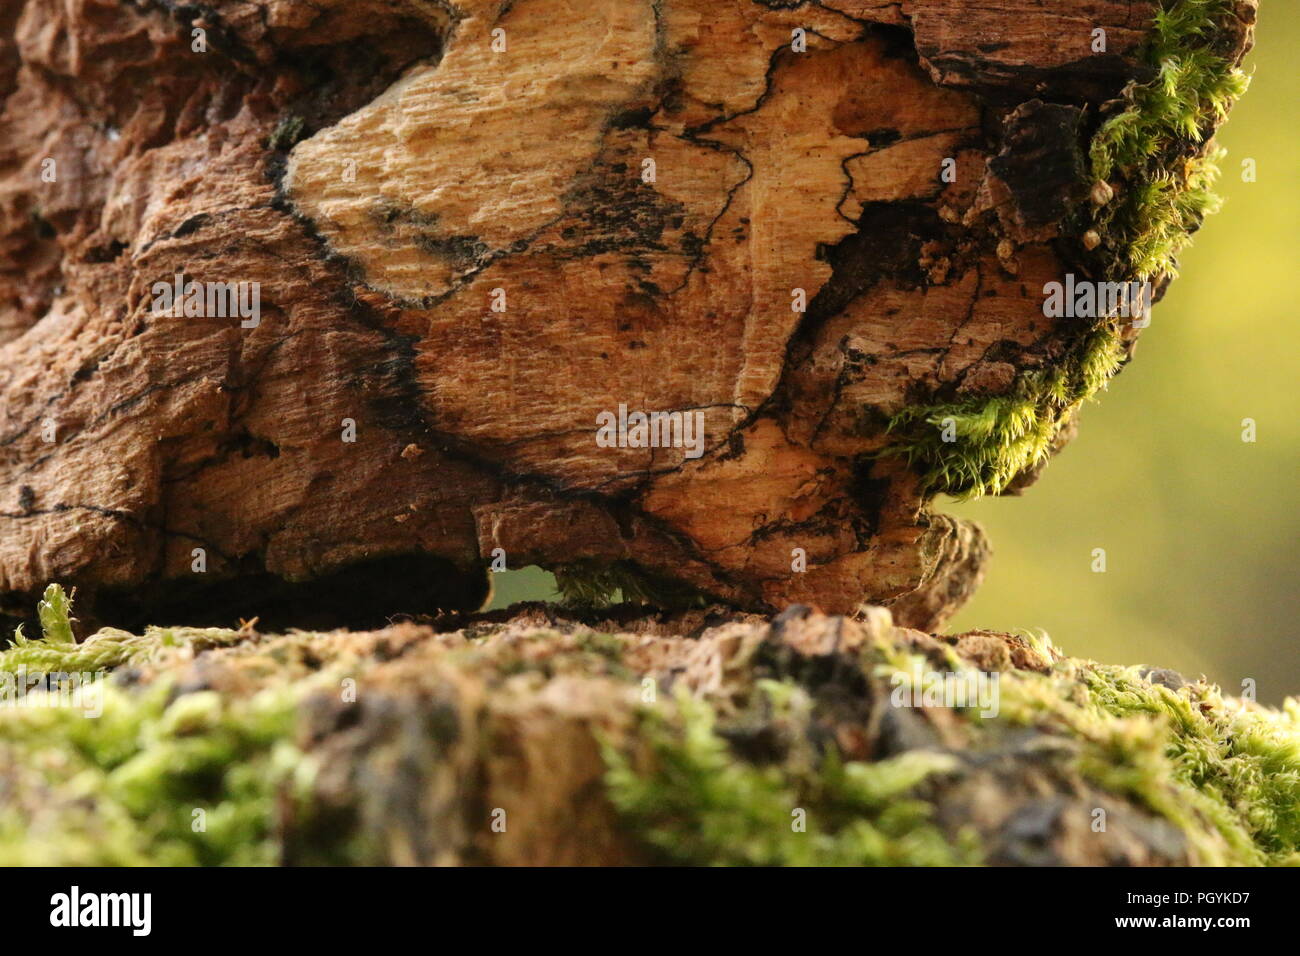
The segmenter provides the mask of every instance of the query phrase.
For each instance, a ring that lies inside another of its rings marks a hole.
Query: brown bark
[[[1052,362],[1066,329],[1041,313],[1041,285],[1066,271],[1066,226],[1087,185],[1049,174],[1081,158],[1079,124],[1140,71],[1135,57],[1153,13],[1149,3],[924,0],[779,4],[686,0],[435,0],[221,0],[208,4],[24,1],[0,14],[0,591],[21,607],[50,579],[76,585],[102,618],[266,612],[278,602],[345,623],[370,614],[474,606],[484,598],[483,561],[501,547],[511,567],[623,561],[744,608],[771,609],[795,600],[846,613],[863,600],[890,604],[903,625],[932,628],[971,591],[986,547],[977,528],[930,514],[916,476],[897,460],[876,459],[888,417],[914,401],[1001,394],[1018,372]],[[259,282],[261,323],[154,315],[152,285],[180,274],[200,282]],[[596,415],[618,410],[703,410],[707,449],[597,447]],[[1108,54],[1088,49],[1094,26],[1108,31]],[[807,572],[791,572],[794,548],[807,552]],[[205,550],[207,572],[192,573],[194,548]],[[341,440],[344,418],[356,422],[356,442]],[[807,294],[806,313],[791,309],[794,289]],[[793,50],[794,29],[806,30],[807,52]],[[955,182],[940,179],[944,159],[955,160]]]

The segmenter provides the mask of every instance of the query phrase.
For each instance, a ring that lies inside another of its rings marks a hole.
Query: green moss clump
[[[280,151],[288,151],[302,139],[305,129],[305,120],[300,116],[290,114],[281,118],[267,139],[267,144],[270,149]]]
[[[293,805],[311,765],[292,744],[296,703],[304,687],[267,689],[248,699],[226,699],[211,690],[179,695],[170,676],[137,693],[115,685],[105,674],[114,668],[145,664],[182,649],[194,652],[232,645],[247,636],[225,629],[149,628],[143,636],[105,628],[78,646],[72,637],[71,601],[58,585],[50,585],[38,607],[44,640],[31,640],[16,632],[14,644],[0,653],[0,672],[7,697],[0,711],[0,764],[11,777],[0,786],[10,797],[0,802],[0,865],[246,865],[278,862],[275,821]],[[75,706],[49,698],[47,690],[23,687],[24,700],[10,699],[19,686],[12,678],[93,673],[95,682],[83,685]],[[53,799],[32,803],[29,797],[44,793]]]
[[[693,638],[594,633],[572,623],[545,629],[512,622],[481,636],[435,635],[409,625],[373,633],[287,634],[155,628],[140,636],[103,630],[79,646],[57,640],[72,608],[49,594],[53,642],[28,640],[0,653],[0,675],[120,668],[101,683],[101,716],[34,699],[0,707],[0,864],[62,865],[479,862],[549,859],[550,845],[572,840],[596,862],[652,861],[718,865],[935,865],[1036,861],[1015,851],[1016,821],[1050,795],[1062,818],[1035,853],[1059,853],[1065,863],[1161,862],[1223,865],[1300,864],[1300,700],[1275,710],[1228,698],[1203,681],[1172,688],[1151,682],[1140,670],[1064,658],[1048,641],[981,634],[944,641],[887,626],[809,615],[792,632],[740,622]],[[920,672],[969,673],[974,666],[1000,667],[995,717],[984,700],[963,707],[893,706],[890,693]],[[572,813],[534,812],[516,782],[536,773],[581,805]],[[509,805],[529,845],[484,837],[480,808]],[[1115,810],[1111,834],[1081,834],[1096,807]],[[522,747],[518,733],[534,719],[549,721],[557,735],[531,733]],[[485,762],[507,753],[511,774],[484,773]],[[656,702],[646,684],[676,691]],[[586,758],[598,743],[605,771]],[[574,838],[575,814],[592,830]]]
[[[963,499],[1001,492],[1021,473],[1042,463],[1049,455],[1060,428],[1083,402],[1101,390],[1122,364],[1123,353],[1117,328],[1109,324],[1087,335],[1073,356],[1054,366],[1021,374],[1011,394],[990,399],[976,398],[956,402],[906,408],[891,420],[887,429],[899,437],[883,453],[903,456],[924,475],[924,490],[928,493],[944,492]]]
[[[15,631],[12,646],[0,652],[0,673],[15,674],[22,671],[32,675],[59,673],[81,673],[105,671],[120,666],[143,663],[166,649],[187,645],[195,652],[214,647],[235,645],[245,636],[241,632],[220,628],[147,628],[143,636],[112,628],[104,628],[80,644],[76,643],[72,628],[72,601],[59,584],[49,584],[38,606],[38,616],[42,628],[43,640],[28,639],[20,625]]]
[[[956,769],[957,760],[946,754],[916,751],[875,762],[842,762],[832,750],[811,766],[758,766],[736,759],[724,739],[715,732],[715,715],[710,705],[680,693],[673,722],[656,712],[645,713],[639,730],[650,747],[654,770],[640,775],[624,755],[606,743],[602,749],[609,768],[606,780],[612,803],[643,839],[669,862],[696,865],[862,866],[870,865],[945,866],[977,863],[980,855],[973,835],[951,842],[931,820],[932,806],[912,794],[927,778]],[[777,690],[782,697],[802,695],[801,689],[787,684]]]
[[[45,641],[50,644],[69,645],[75,643],[72,627],[71,608],[70,600],[58,584],[49,584],[42,599],[38,604],[38,616]]]
[[[213,647],[228,646],[238,643],[243,637],[239,631],[217,628],[166,628],[148,627],[143,635],[134,635],[128,632],[109,628],[103,629],[81,644],[30,640],[16,633],[14,646],[0,653],[0,672],[17,673],[20,669],[32,674],[97,672],[132,664],[142,664],[164,649],[188,644],[195,652]]]
[[[1130,83],[1121,96],[1121,109],[1103,121],[1089,146],[1090,175],[1098,186],[1091,219],[1099,244],[1092,256],[1110,281],[1148,281],[1175,274],[1175,257],[1205,217],[1220,206],[1212,188],[1221,152],[1208,147],[1207,139],[1248,85],[1244,73],[1221,52],[1224,25],[1234,14],[1233,0],[1163,0],[1141,58],[1157,74],[1149,83]],[[1009,395],[908,407],[890,419],[889,430],[897,439],[880,454],[905,456],[922,474],[925,491],[967,498],[1003,492],[1018,475],[1045,462],[1060,431],[1075,408],[1101,390],[1122,365],[1116,320],[1104,319],[1085,335],[1055,369],[1023,372]],[[943,441],[944,424],[955,434],[955,441]]]
[[[945,865],[979,863],[988,851],[971,832],[944,830],[934,823],[937,808],[963,816],[961,786],[973,787],[981,766],[1002,765],[993,794],[1054,787],[1079,791],[1078,779],[1094,788],[1071,813],[1083,820],[1104,801],[1125,798],[1182,834],[1189,862],[1200,865],[1300,865],[1300,700],[1289,700],[1280,712],[1223,698],[1217,688],[1200,681],[1175,690],[1148,681],[1137,667],[1110,667],[1061,657],[1048,645],[1030,640],[1024,645],[1051,664],[1042,672],[1019,670],[999,673],[999,715],[981,718],[978,707],[958,708],[962,749],[948,752],[937,743],[872,761],[843,761],[826,738],[827,703],[841,692],[819,699],[815,687],[758,680],[748,692],[709,702],[680,693],[670,707],[646,707],[634,738],[644,747],[637,759],[605,742],[609,796],[630,828],[665,861],[686,864],[781,865]],[[887,702],[889,686],[906,685],[917,671],[958,673],[972,666],[948,646],[926,654],[881,639],[864,646],[856,664],[877,689],[870,698]],[[786,740],[767,755],[740,757],[736,740]],[[806,833],[791,828],[792,812],[805,810]],[[852,686],[853,677],[841,673],[838,687]],[[805,681],[823,669],[806,664]],[[1026,752],[1040,755],[1019,765]],[[1095,858],[1105,858],[1099,841]]]
[[[1093,179],[1110,184],[1117,198],[1095,208],[1095,229],[1103,241],[1099,254],[1110,260],[1110,273],[1147,279],[1176,272],[1174,258],[1206,216],[1220,207],[1212,188],[1223,152],[1206,147],[1207,138],[1226,117],[1231,104],[1246,91],[1248,79],[1240,68],[1221,54],[1222,25],[1235,14],[1233,0],[1166,0],[1155,16],[1154,28],[1143,57],[1157,72],[1156,78],[1146,84],[1132,84],[1123,92],[1124,109],[1106,120],[1090,143],[1089,157]]]
[[[994,721],[971,718],[971,730],[987,741],[1004,734],[1008,727],[1031,727],[1067,739],[1076,750],[1071,762],[1080,775],[1108,793],[1127,795],[1177,828],[1187,839],[1196,865],[1300,865],[1300,699],[1290,698],[1279,711],[1223,697],[1218,687],[1201,681],[1173,690],[1145,679],[1141,668],[1112,666],[1066,658],[1057,661],[1048,673],[1018,672],[1001,675],[999,717]],[[878,678],[913,672],[916,657],[879,643],[874,650]],[[945,665],[961,667],[954,653]]]
[[[553,569],[556,587],[564,604],[581,608],[605,608],[620,601],[652,605],[661,608],[680,609],[705,606],[708,602],[707,596],[689,586],[648,573],[630,561],[608,563],[597,560],[581,560]]]
[[[1300,699],[1288,699],[1280,712],[1223,698],[1217,687],[1199,682],[1176,691],[1143,679],[1138,668],[1091,664],[1084,668],[1071,661],[1047,679],[1016,681],[1002,701],[1012,722],[1056,725],[1084,744],[1078,763],[1085,776],[1112,792],[1129,794],[1174,824],[1189,837],[1201,865],[1300,865]]]
[[[211,690],[174,697],[170,681],[163,681],[138,696],[110,685],[103,687],[103,715],[93,719],[68,707],[25,707],[6,711],[0,735],[0,759],[19,779],[9,787],[21,796],[0,802],[0,865],[253,865],[279,862],[275,823],[294,802],[311,768],[293,745],[294,695],[281,691],[265,693],[246,701],[227,701]],[[42,803],[29,803],[21,795],[39,800],[42,791],[51,795]]]

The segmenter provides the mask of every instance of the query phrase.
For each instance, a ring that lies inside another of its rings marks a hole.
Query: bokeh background
[[[1181,257],[1182,270],[1144,332],[1134,361],[1080,417],[1080,433],[1024,496],[961,503],[938,501],[935,508],[981,521],[996,551],[983,587],[947,628],[1046,632],[1066,653],[1113,663],[1144,663],[1174,668],[1191,678],[1204,674],[1234,695],[1252,678],[1259,700],[1272,703],[1300,692],[1300,516],[1295,489],[1300,463],[1300,366],[1300,301],[1297,297],[1297,230],[1300,226],[1296,124],[1300,92],[1294,51],[1300,48],[1300,18],[1266,3],[1247,71],[1253,74],[1251,88],[1217,138],[1228,149],[1218,190],[1226,202]],[[493,606],[554,596],[551,575],[530,569],[497,575]],[[1242,421],[1256,422],[1256,442],[1242,442]],[[1106,572],[1093,572],[1095,548],[1105,548]],[[1244,159],[1255,160],[1256,182],[1242,181]]]

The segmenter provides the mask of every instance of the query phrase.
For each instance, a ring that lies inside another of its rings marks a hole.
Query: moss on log
[[[61,639],[67,611],[52,588],[47,633],[0,653],[0,675],[15,706],[0,707],[0,863],[11,864],[910,864],[1275,864],[1300,862],[1300,701],[1272,711],[1167,671],[1109,666],[1065,657],[1047,638],[978,632],[940,638],[893,625],[887,610],[868,607],[853,619],[793,608],[774,619],[726,616],[718,608],[653,614],[624,605],[585,618],[547,605],[363,632],[265,634],[229,629],[152,628],[141,635],[102,629],[78,645]],[[76,703],[49,690],[13,695],[39,674],[103,672],[105,679]]]

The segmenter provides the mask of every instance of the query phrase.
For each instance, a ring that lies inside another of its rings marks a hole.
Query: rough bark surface
[[[1082,253],[1083,151],[1099,105],[1145,74],[1136,53],[1151,27],[1152,5],[1117,0],[762,3],[628,0],[214,0],[210,3],[20,0],[0,10],[0,591],[17,608],[52,579],[79,586],[85,611],[112,623],[262,613],[315,611],[337,623],[482,603],[485,559],[500,547],[513,567],[620,561],[742,608],[774,609],[796,600],[847,613],[864,600],[892,603],[902,624],[932,628],[971,592],[986,548],[978,528],[931,514],[919,477],[899,459],[872,457],[891,441],[884,424],[909,403],[1003,395],[1023,372],[1053,365],[1078,328],[1043,316],[1041,290]],[[199,282],[259,282],[261,322],[155,315],[151,287],[180,273]],[[706,449],[597,447],[596,415],[618,410],[704,412]],[[1107,31],[1107,53],[1090,49],[1094,28]],[[807,553],[807,571],[792,572],[793,549]],[[193,574],[194,548],[206,552],[206,573]],[[344,419],[355,421],[356,442],[340,440]]]

